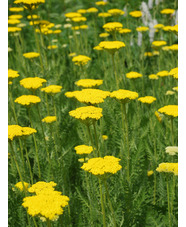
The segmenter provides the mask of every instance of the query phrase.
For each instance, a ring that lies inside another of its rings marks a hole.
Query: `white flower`
[[[138,46],[141,46],[142,44],[142,36],[143,36],[141,32],[138,32]]]
[[[68,28],[72,27],[72,25],[68,23],[69,24],[64,24],[64,28]]]
[[[174,155],[178,153],[178,147],[176,146],[169,146],[165,148],[165,152],[169,154],[170,155]]]
[[[155,0],[148,0],[148,5],[149,9],[152,9],[153,7],[153,1]]]

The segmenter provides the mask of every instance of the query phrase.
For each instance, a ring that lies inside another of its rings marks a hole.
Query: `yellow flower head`
[[[84,30],[88,29],[88,25],[80,25],[79,28],[80,30]]]
[[[111,34],[107,33],[102,33],[98,35],[100,36],[98,37],[105,38],[107,37]]]
[[[30,127],[22,127],[22,136],[28,136],[33,134],[37,132],[36,130]]]
[[[77,13],[83,14],[87,12],[87,10],[85,9],[79,9],[78,8]]]
[[[140,11],[133,11],[128,14],[131,15],[133,17],[138,18],[142,16],[142,12]]]
[[[16,78],[20,76],[18,72],[19,71],[11,70],[13,69],[8,69],[8,81],[12,81],[15,77]]]
[[[81,79],[76,82],[75,83],[77,86],[85,88],[92,88],[100,86],[102,83],[103,85],[103,80],[95,79]]]
[[[69,92],[65,93],[66,96],[71,98],[75,98],[80,102],[84,103],[88,105],[93,105],[101,103],[103,103],[105,98],[108,96],[109,96],[110,92],[106,91],[104,91],[97,89],[93,89],[89,88],[91,89],[84,89],[80,91],[78,91],[70,92],[70,96],[69,96]]]
[[[160,172],[171,173],[175,173],[173,174],[177,176],[178,174],[178,163],[162,163],[160,164],[159,165],[157,169],[156,167],[156,171]]]
[[[170,155],[172,156],[178,154],[178,147],[176,146],[169,146],[165,148],[165,152]]]
[[[21,12],[25,9],[22,7],[12,7],[8,9],[10,10],[8,11],[15,12]]]
[[[103,27],[107,32],[111,32],[120,30],[123,26],[120,22],[108,22],[110,23],[105,23],[107,24],[103,25]]]
[[[104,49],[98,45],[99,46],[96,46],[92,49],[100,51]]]
[[[15,0],[14,3],[17,4],[23,4],[27,7],[32,6],[30,7],[35,6],[39,4],[44,3],[45,3],[45,0]]]
[[[162,24],[157,24],[153,26],[155,27],[153,28],[157,29],[161,29],[165,26]]]
[[[144,96],[146,97],[142,97],[138,98],[139,101],[143,103],[150,104],[155,101],[156,101],[156,98],[152,96]]]
[[[174,95],[176,93],[174,91],[170,90],[169,90],[164,94],[167,95]]]
[[[125,34],[133,32],[132,31],[132,30],[127,28],[123,28],[119,30],[120,35],[121,34]]]
[[[20,27],[8,27],[8,33],[13,33],[18,32],[22,30]]]
[[[102,12],[98,14],[98,17],[103,17],[104,18],[112,16],[110,13],[104,12]]]
[[[139,96],[137,92],[135,92],[127,90],[120,89],[116,91],[113,91],[110,95],[111,98],[114,98],[123,103],[126,103],[130,101],[130,100],[134,100],[135,99],[139,97],[137,96]]]
[[[20,85],[24,87],[25,88],[33,90],[39,89],[38,88],[43,86],[43,83],[47,82],[45,79],[37,77],[28,77],[30,78],[25,78],[20,81]]]
[[[72,21],[77,23],[86,21],[88,19],[85,17],[74,17],[71,19]]]
[[[49,94],[55,94],[61,92],[62,86],[56,85],[50,85],[44,88],[41,88],[41,91],[43,91]]]
[[[98,1],[94,3],[98,6],[104,6],[108,4],[108,2],[102,1]]]
[[[162,113],[171,117],[178,117],[178,105],[168,105],[163,107],[159,109],[158,108],[158,112]]]
[[[134,71],[127,73],[126,72],[126,77],[129,79],[133,79],[142,77],[143,75],[137,72],[132,72]]]
[[[97,13],[98,11],[98,9],[94,7],[90,7],[92,8],[87,9],[87,13]]]
[[[174,44],[170,46],[169,45],[169,50],[176,51],[178,51],[178,44]]]
[[[93,151],[93,147],[91,146],[84,145],[80,145],[73,148],[76,150],[76,154],[80,155],[89,154]]]
[[[34,193],[38,195],[43,193],[43,191],[50,191],[48,190],[52,191],[56,190],[54,188],[57,184],[54,182],[53,181],[49,182],[40,181],[36,183],[31,186],[28,191],[31,193]]]
[[[175,79],[178,79],[178,67],[171,69],[169,73],[169,75],[173,76]]]
[[[50,50],[53,49],[57,49],[59,47],[56,45],[50,45],[46,48]]]
[[[24,53],[23,55],[24,57],[29,59],[36,58],[40,56],[40,54],[35,52],[30,52],[28,53]]]
[[[72,57],[76,56],[76,54],[74,51],[73,53],[71,53],[67,56]]]
[[[13,140],[14,138],[22,136],[22,127],[18,125],[8,125],[8,138],[9,140]]]
[[[17,183],[13,186],[21,191],[23,191],[25,190],[23,189],[28,190],[29,186],[30,186],[29,183],[25,182],[19,182]],[[15,191],[14,187],[13,190],[14,191]],[[23,187],[24,184],[24,189]]]
[[[122,10],[118,9],[112,9],[108,10],[108,12],[109,13],[113,16],[125,15],[123,14],[126,13]]]
[[[153,170],[151,170],[147,172],[147,176],[149,176],[153,175],[154,171],[153,173]]]
[[[102,135],[102,139],[104,140],[108,140],[108,136],[106,135]]]
[[[15,102],[21,104],[21,105],[30,106],[28,105],[35,104],[41,102],[41,100],[38,96],[32,95],[23,95],[19,97],[15,100]]]
[[[164,77],[169,76],[169,72],[165,70],[159,72],[158,71],[157,76],[162,77]]]
[[[56,121],[56,116],[48,116],[44,118],[43,117],[42,122],[48,123],[51,123]]]
[[[149,30],[149,28],[144,26],[139,26],[141,27],[137,27],[136,30],[139,32],[144,32]]]
[[[75,12],[68,12],[70,13],[66,13],[65,16],[66,17],[71,19],[75,17],[79,17],[83,16],[79,13]]]
[[[173,89],[173,90],[178,92],[178,87],[179,86],[171,88]]]
[[[69,112],[69,115],[77,119],[82,121],[82,122],[86,124],[90,124],[94,121],[98,120],[103,116],[102,113],[102,108],[91,106],[87,106],[83,107],[80,107],[76,109]]]
[[[163,116],[162,114],[161,114],[157,111],[155,111],[155,115],[157,119],[161,124]]]
[[[106,50],[110,53],[113,54],[120,49],[120,48],[125,47],[125,43],[121,41],[103,41],[99,43],[99,46],[105,50]]]
[[[69,201],[69,198],[66,196],[61,195],[61,192],[48,190],[50,191],[45,191],[45,193],[43,195],[41,192],[41,194],[25,197],[23,200],[22,206],[26,208],[29,215],[30,215],[33,217],[37,216],[41,218],[42,221],[46,221],[46,219],[53,221],[57,220],[59,217],[59,215],[63,214],[63,207],[67,206]]]
[[[39,19],[39,16],[34,14],[35,15],[30,16],[32,15],[28,15],[27,18],[27,19],[31,20],[32,19]]]
[[[74,57],[73,56],[72,60],[76,65],[81,66],[85,65],[92,59],[90,57],[83,55],[79,55]]]
[[[164,9],[159,12],[162,14],[172,14],[176,11],[173,9]]]
[[[8,22],[8,24],[19,24],[20,22],[20,20],[16,19],[9,19]]]
[[[101,157],[89,159],[88,162],[83,164],[82,169],[91,173],[96,176],[106,178],[112,175],[113,174],[117,173],[122,167],[119,163],[120,159],[113,156],[106,156],[102,158]]]
[[[153,48],[158,49],[163,46],[167,44],[167,42],[165,41],[153,41],[152,43],[152,47],[155,47]]]
[[[153,56],[152,52],[145,52],[144,55],[146,57],[152,57]]]
[[[16,19],[18,20],[24,17],[21,15],[11,15],[10,14],[9,19]]]

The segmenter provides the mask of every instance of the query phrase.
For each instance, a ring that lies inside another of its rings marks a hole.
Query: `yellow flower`
[[[169,50],[178,51],[178,44],[174,44],[170,46],[169,45]]]
[[[93,105],[101,103],[103,103],[105,98],[108,96],[109,96],[110,92],[106,91],[104,91],[97,89],[84,89],[80,91],[78,91],[70,92],[70,96],[69,96],[69,92],[65,93],[66,96],[71,98],[75,98],[80,102],[84,103],[88,105]]]
[[[10,10],[8,11],[15,12],[21,12],[25,9],[22,7],[12,7],[8,9]]]
[[[94,7],[90,7],[92,8],[87,9],[87,13],[97,13],[98,11],[98,9]]]
[[[165,41],[153,41],[152,43],[152,47],[158,48],[163,46],[167,44],[167,42]]]
[[[22,23],[21,23],[16,26],[20,28],[27,26],[26,24]]]
[[[172,156],[178,154],[178,147],[176,146],[169,146],[165,148],[165,152],[170,155]]]
[[[75,17],[79,17],[83,16],[79,13],[75,12],[68,12],[70,13],[66,13],[65,16],[66,17],[71,19]]]
[[[55,94],[61,92],[62,86],[56,85],[50,85],[46,87],[41,89],[41,91],[43,91],[49,94]]]
[[[168,90],[165,95],[174,95],[176,93],[174,91]]]
[[[146,97],[142,97],[138,98],[139,101],[143,103],[150,104],[155,101],[156,101],[156,98],[152,96],[144,96]]]
[[[112,16],[111,14],[106,12],[101,12],[103,13],[99,13],[98,16],[99,17],[104,17],[104,18]]]
[[[114,98],[123,103],[126,103],[130,101],[130,100],[134,100],[135,99],[139,97],[137,96],[139,96],[137,92],[135,92],[127,90],[120,89],[116,91],[113,91],[110,95],[111,98]]]
[[[85,65],[92,59],[84,55],[79,55],[74,57],[73,56],[72,60],[76,65],[81,66]]]
[[[122,10],[118,9],[112,9],[108,10],[108,12],[109,13],[113,16],[125,15],[123,14],[126,13]]]
[[[88,161],[89,159],[87,156],[86,158],[81,158],[77,160],[82,163]]]
[[[38,96],[32,95],[23,95],[19,97],[18,97],[14,102],[18,103],[22,105],[28,106],[32,104],[35,104],[41,102],[41,100]]]
[[[22,136],[22,127],[18,125],[8,125],[8,138],[9,140],[13,140],[14,138]]]
[[[42,193],[37,195],[29,196],[25,197],[23,200],[22,206],[26,208],[29,215],[33,216],[32,217],[38,216],[43,220],[41,221],[46,221],[46,219],[53,221],[57,220],[59,217],[59,215],[63,214],[63,207],[67,206],[68,204],[69,198],[66,196],[61,195],[61,192],[48,190],[43,194]]]
[[[169,73],[169,75],[173,76],[175,79],[178,79],[178,67],[171,69]]]
[[[59,28],[58,30],[54,30],[53,33],[54,34],[58,34],[62,32]]]
[[[43,117],[42,122],[48,123],[51,123],[56,121],[56,116],[48,116],[44,118]]]
[[[52,49],[57,49],[59,47],[56,45],[50,45],[46,48],[49,49],[51,50]]]
[[[127,28],[123,28],[119,30],[120,35],[121,34],[124,34],[131,33],[132,30]]]
[[[37,77],[28,77],[30,78],[25,78],[20,81],[20,85],[24,87],[25,88],[34,90],[38,89],[38,88],[43,86],[43,83],[47,82],[45,79]]]
[[[159,12],[162,14],[172,14],[176,11],[173,9],[164,9]]]
[[[80,145],[73,148],[76,150],[76,154],[80,155],[89,154],[93,151],[93,147],[91,146],[84,145]]]
[[[133,17],[137,18],[142,16],[142,12],[140,11],[133,11],[128,14],[131,15]]]
[[[18,32],[22,30],[21,28],[17,27],[8,27],[8,34],[10,32],[11,33]]]
[[[102,83],[103,85],[103,80],[97,79],[81,79],[76,82],[75,83],[77,86],[85,88],[90,88],[100,86]]]
[[[11,15],[10,14],[9,19],[16,19],[18,20],[24,17],[21,15]]]
[[[98,1],[94,3],[99,6],[104,6],[108,4],[108,2],[102,1]]]
[[[45,0],[15,0],[14,3],[17,4],[23,4],[27,7],[32,6],[30,7],[34,6],[34,7],[39,4],[44,3],[45,3]]]
[[[111,34],[107,33],[101,33],[100,35],[99,33],[99,37],[104,38],[109,36]]]
[[[173,174],[177,176],[178,174],[178,163],[160,163],[158,167],[157,169],[156,167],[156,171],[160,172],[171,173],[175,173]]]
[[[13,69],[8,69],[8,80],[11,81],[15,78],[19,77],[20,76],[18,72],[19,71],[11,70]]]
[[[83,14],[87,12],[87,10],[85,9],[79,9],[78,8],[77,13]]]
[[[100,51],[104,49],[98,45],[99,46],[96,46],[92,49]]]
[[[157,24],[153,26],[155,27],[153,28],[157,29],[161,29],[165,26],[162,24]]]
[[[80,25],[79,28],[81,30],[83,30],[88,29],[88,25]]]
[[[52,191],[56,190],[54,188],[57,184],[54,182],[52,181],[48,182],[40,181],[36,183],[31,186],[28,190],[30,193],[34,193],[38,195],[43,193],[45,191]]]
[[[165,70],[159,72],[158,71],[157,76],[162,77],[164,77],[169,76],[169,72]]]
[[[153,175],[154,171],[153,173],[153,170],[151,170],[147,172],[147,176],[149,176]]]
[[[102,139],[105,140],[109,139],[108,138],[108,136],[106,135],[102,135]]]
[[[144,56],[152,57],[153,56],[152,52],[146,52],[145,51]]]
[[[155,56],[159,55],[159,51],[154,51],[152,52],[153,56]]]
[[[82,121],[84,123],[89,125],[90,124],[94,121],[98,120],[103,116],[102,113],[102,108],[91,106],[87,106],[83,107],[80,107],[76,109],[69,112],[69,115],[77,119]]]
[[[31,20],[32,19],[39,19],[39,16],[34,14],[35,15],[30,16],[32,15],[28,15],[27,18],[27,19]]]
[[[139,32],[144,32],[149,30],[149,28],[144,26],[139,26],[141,27],[137,27],[136,30]]]
[[[24,53],[23,55],[24,57],[29,59],[36,58],[40,56],[40,54],[35,52],[27,52],[29,53]]]
[[[179,86],[171,88],[173,89],[173,90],[178,92],[178,87]]]
[[[143,75],[137,72],[132,72],[134,71],[127,73],[126,72],[126,77],[130,79],[133,79],[142,77]]]
[[[20,23],[20,20],[16,19],[9,19],[8,22],[8,24],[16,24]]]
[[[110,53],[113,54],[118,50],[123,47],[125,47],[125,43],[121,41],[103,41],[99,43],[99,46],[105,50],[106,50]]]
[[[178,117],[178,105],[168,105],[163,107],[159,109],[158,108],[158,112],[159,112],[172,117]]]
[[[112,175],[113,174],[117,173],[122,167],[119,163],[120,159],[113,156],[106,156],[102,158],[101,157],[89,159],[88,162],[83,164],[82,169],[91,173],[96,176],[106,178]]]
[[[25,188],[26,191],[29,187],[30,186],[29,183],[25,182],[21,183],[23,182],[19,182],[17,183],[13,186],[21,191],[25,190],[23,189]],[[13,189],[12,187],[13,191],[15,191],[14,187]],[[23,187],[24,184],[24,188]]]
[[[121,23],[117,22],[108,22],[110,23],[105,23],[107,24],[103,25],[103,27],[107,32],[111,32],[120,30],[123,26]]]
[[[83,22],[87,20],[87,18],[85,17],[73,17],[72,20],[74,22],[78,22],[76,23],[80,22]]]
[[[155,115],[157,119],[161,124],[163,116],[162,114],[161,114],[157,111],[155,111]]]

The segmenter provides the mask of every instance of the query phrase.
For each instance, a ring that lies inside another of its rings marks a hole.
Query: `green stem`
[[[103,181],[106,191],[106,193],[109,204],[110,210],[112,214],[113,220],[114,225],[112,226],[116,227],[117,226],[116,223],[115,215],[114,210],[112,206],[111,200],[109,194],[108,188],[106,180]]]
[[[116,68],[114,58],[114,54],[112,54],[112,58],[113,72],[115,77],[117,88],[118,90],[119,88],[119,84],[117,76]]]
[[[90,130],[90,126],[89,125],[85,125],[87,126],[87,129],[90,141],[93,148],[93,153],[95,158],[96,156],[94,149],[94,145],[92,136]]]
[[[173,117],[171,117],[171,127],[172,141],[172,146],[174,146],[174,137],[173,124]]]
[[[51,223],[49,219],[47,219],[47,227],[51,227]]]
[[[100,157],[100,153],[98,145],[98,139],[96,127],[96,123],[94,120],[93,125],[94,130],[95,140],[97,152],[98,157]]]
[[[168,175],[167,177],[167,196],[168,204],[168,208],[169,222],[169,227],[172,227],[171,221],[171,217],[170,204],[170,197],[169,190],[169,186]]]
[[[102,213],[103,223],[103,227],[106,227],[106,222],[105,207],[104,205],[103,196],[102,183],[100,179],[99,180],[100,194],[101,201]]]

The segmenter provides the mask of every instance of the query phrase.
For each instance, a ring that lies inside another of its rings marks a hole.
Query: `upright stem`
[[[174,137],[173,124],[173,117],[171,117],[171,127],[172,141],[172,146],[174,146]]]
[[[112,54],[112,58],[113,70],[116,82],[117,88],[118,90],[119,88],[119,84],[117,76],[116,68],[114,58],[114,54]]]
[[[94,145],[92,136],[90,130],[90,126],[89,125],[85,125],[87,126],[87,129],[90,141],[93,148],[93,153],[95,158],[96,157],[94,149]]]
[[[112,204],[110,198],[107,184],[106,180],[103,181],[106,191],[107,197],[109,204],[110,209],[112,214],[114,225],[114,227],[118,226],[116,224],[116,222],[114,210],[112,206]]]
[[[100,153],[98,145],[98,138],[96,128],[96,122],[94,122],[93,125],[95,137],[96,148],[97,150],[98,157],[100,157]]]
[[[106,221],[105,208],[103,198],[102,183],[100,179],[99,180],[100,194],[101,201],[102,213],[103,223],[103,227],[106,227]]]
[[[169,189],[169,185],[168,176],[167,178],[167,196],[168,204],[168,208],[169,222],[169,227],[172,227],[171,220],[171,216],[170,203],[170,198]]]

